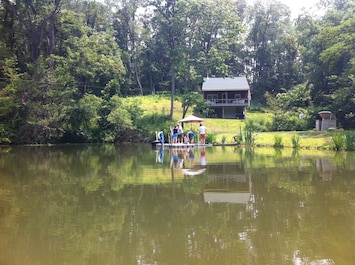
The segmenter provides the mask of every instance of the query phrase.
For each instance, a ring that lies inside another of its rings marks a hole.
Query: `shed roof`
[[[336,118],[334,114],[330,111],[322,111],[318,113],[321,117],[323,119],[337,120],[336,119]]]
[[[241,90],[245,91],[246,90],[250,90],[248,82],[245,76],[239,76],[241,77],[227,78],[204,78],[204,81],[202,85],[202,91],[217,91],[219,90],[224,91],[230,91]]]

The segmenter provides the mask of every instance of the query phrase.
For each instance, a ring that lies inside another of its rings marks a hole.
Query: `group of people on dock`
[[[182,125],[178,123],[172,128],[170,128],[171,132],[171,143],[174,144],[180,143],[183,144],[193,144],[195,140],[195,133],[193,129],[188,130],[186,134],[184,136],[184,131]],[[205,144],[206,140],[206,136],[207,128],[201,123],[198,129],[199,136],[200,142],[201,144]]]

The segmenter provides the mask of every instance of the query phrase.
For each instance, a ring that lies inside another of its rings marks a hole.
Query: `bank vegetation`
[[[204,77],[246,76],[252,90],[252,105],[248,110],[247,121],[225,120],[221,121],[205,119],[210,132],[216,132],[214,142],[227,142],[245,126],[255,132],[255,143],[269,145],[268,131],[311,132],[318,112],[324,110],[332,111],[337,118],[337,129],[353,130],[355,125],[355,17],[355,0],[337,0],[325,1],[318,8],[322,15],[305,12],[296,18],[291,17],[290,8],[278,1],[257,1],[250,5],[245,1],[223,0],[169,1],[161,0],[107,1],[67,0],[19,1],[1,0],[0,6],[0,144],[28,144],[149,142],[158,128],[164,130],[188,113],[194,113],[206,118],[210,111],[201,98],[201,87]],[[304,144],[307,133],[295,134],[294,143],[300,137],[300,145]],[[286,134],[274,138],[279,142],[281,137],[283,145],[289,145]],[[346,142],[348,138],[338,136],[337,140]],[[146,104],[142,97],[154,98]]]

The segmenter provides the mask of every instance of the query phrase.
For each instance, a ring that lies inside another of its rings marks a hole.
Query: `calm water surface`
[[[209,265],[224,264],[263,265],[268,264],[355,265],[355,153],[345,153],[264,149],[246,150],[233,147],[212,147],[187,150],[152,150],[149,145],[119,146],[108,145],[44,147],[0,147],[0,265],[127,264],[157,264],[169,265],[196,264]]]

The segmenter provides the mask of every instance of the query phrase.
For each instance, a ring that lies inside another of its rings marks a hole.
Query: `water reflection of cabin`
[[[324,181],[328,181],[332,180],[332,176],[335,171],[336,171],[336,167],[329,161],[331,160],[321,158],[317,158],[316,163],[317,170],[320,172],[320,178]]]
[[[250,176],[245,171],[243,165],[234,163],[232,164],[209,164],[207,168],[207,174],[210,181],[205,185],[204,194],[204,201],[214,203],[218,202],[246,204],[249,200],[251,195],[251,183]]]

